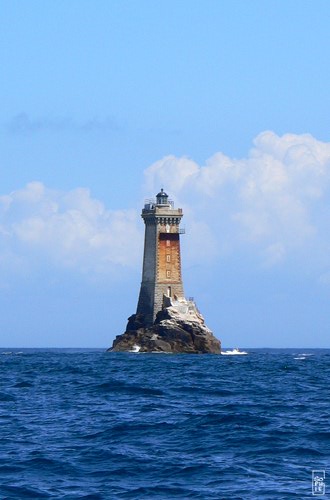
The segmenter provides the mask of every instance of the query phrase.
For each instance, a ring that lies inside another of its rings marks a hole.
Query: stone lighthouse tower
[[[121,335],[117,335],[109,351],[142,352],[190,353],[206,353],[221,354],[221,343],[205,324],[204,320],[193,299],[186,300],[184,296],[181,269],[180,236],[185,231],[179,228],[183,214],[180,208],[176,209],[162,188],[156,196],[156,200],[148,200],[145,204],[141,214],[145,224],[145,234],[142,279],[136,313],[129,317],[125,332]]]
[[[181,272],[180,235],[185,231],[179,227],[183,214],[181,208],[175,209],[173,203],[168,199],[168,195],[162,189],[156,196],[156,201],[148,200],[142,211],[142,215],[145,225],[145,237],[142,280],[137,310],[137,314],[143,315],[145,319],[145,326],[150,326],[154,323],[157,313],[163,308],[163,296],[183,298],[184,294]]]

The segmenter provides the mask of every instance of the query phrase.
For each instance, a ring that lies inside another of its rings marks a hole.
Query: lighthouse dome
[[[156,196],[156,201],[157,205],[161,205],[168,204],[168,196],[164,191],[162,187],[161,190]]]

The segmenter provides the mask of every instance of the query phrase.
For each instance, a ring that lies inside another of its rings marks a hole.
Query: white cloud
[[[330,143],[324,143],[307,134],[298,135],[288,134],[281,137],[270,131],[259,134],[255,139],[253,147],[246,158],[240,159],[231,158],[221,153],[216,153],[202,165],[186,158],[165,157],[146,169],[145,174],[147,187],[155,192],[161,186],[182,205],[186,212],[188,228],[191,220],[207,223],[213,236],[215,235],[219,249],[228,248],[233,251],[245,248],[260,252],[266,265],[278,263],[291,253],[302,249],[313,241],[316,245],[329,232],[324,225],[324,218],[319,216],[320,207],[324,206],[329,187],[330,173]],[[203,246],[208,244],[207,237]],[[193,244],[199,245],[197,239]]]
[[[250,252],[259,256],[263,265],[272,266],[299,252],[308,257],[308,262],[322,260],[324,270],[330,268],[329,250],[330,238],[328,229],[330,213],[328,207],[330,171],[330,144],[318,141],[310,135],[287,134],[281,137],[272,132],[264,132],[255,138],[253,146],[247,157],[240,159],[231,158],[218,151],[202,165],[186,157],[166,156],[145,170],[147,196],[156,193],[162,186],[184,211],[184,224],[187,229],[186,263],[191,265],[202,255],[204,259],[241,252]],[[22,189],[0,196],[0,267],[9,269],[14,266],[21,269],[40,257],[61,266],[67,266],[89,274],[110,272],[119,268],[141,265],[143,238],[143,226],[136,210],[108,210],[100,201],[92,198],[88,189],[78,188],[68,192],[60,192],[49,189],[40,182],[32,182]]]
[[[190,179],[195,177],[199,171],[199,166],[194,162],[184,157],[182,158],[177,158],[173,155],[169,155],[151,165],[148,169],[147,184],[146,189],[155,189],[154,179],[157,178],[158,186],[167,186],[170,184],[173,192],[179,191],[185,184],[189,183]]]
[[[45,256],[57,264],[72,267],[85,272],[107,272],[119,266],[132,266],[137,264],[141,258],[140,252],[142,243],[141,231],[139,227],[137,213],[133,210],[107,210],[101,202],[92,198],[88,190],[80,188],[67,192],[60,192],[48,189],[41,182],[31,182],[24,188],[0,197],[0,242],[2,249],[1,257],[8,262],[8,256],[12,256],[12,260],[24,257],[26,262],[32,257],[39,255]]]

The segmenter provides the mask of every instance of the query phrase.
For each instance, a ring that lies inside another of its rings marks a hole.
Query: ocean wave
[[[0,497],[9,500],[47,498],[72,500],[76,498],[105,499],[127,498],[138,499],[192,498],[213,499],[273,499],[306,498],[311,495],[311,470],[328,468],[329,443],[327,393],[330,373],[328,352],[319,352],[302,362],[295,360],[299,355],[289,351],[279,353],[259,352],[233,359],[211,356],[126,356],[106,354],[100,351],[71,353],[57,351],[29,353],[22,356],[1,356],[2,379],[0,423],[1,427],[0,472],[1,476]]]

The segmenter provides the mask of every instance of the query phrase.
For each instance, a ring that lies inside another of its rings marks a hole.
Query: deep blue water
[[[8,349],[0,350],[1,376],[0,403],[0,499],[172,499],[296,499],[312,498],[312,469],[323,470],[329,473],[329,408],[330,350],[250,350],[247,356],[183,355],[106,353],[100,350],[24,350],[8,353]],[[302,352],[312,354],[303,357]]]

